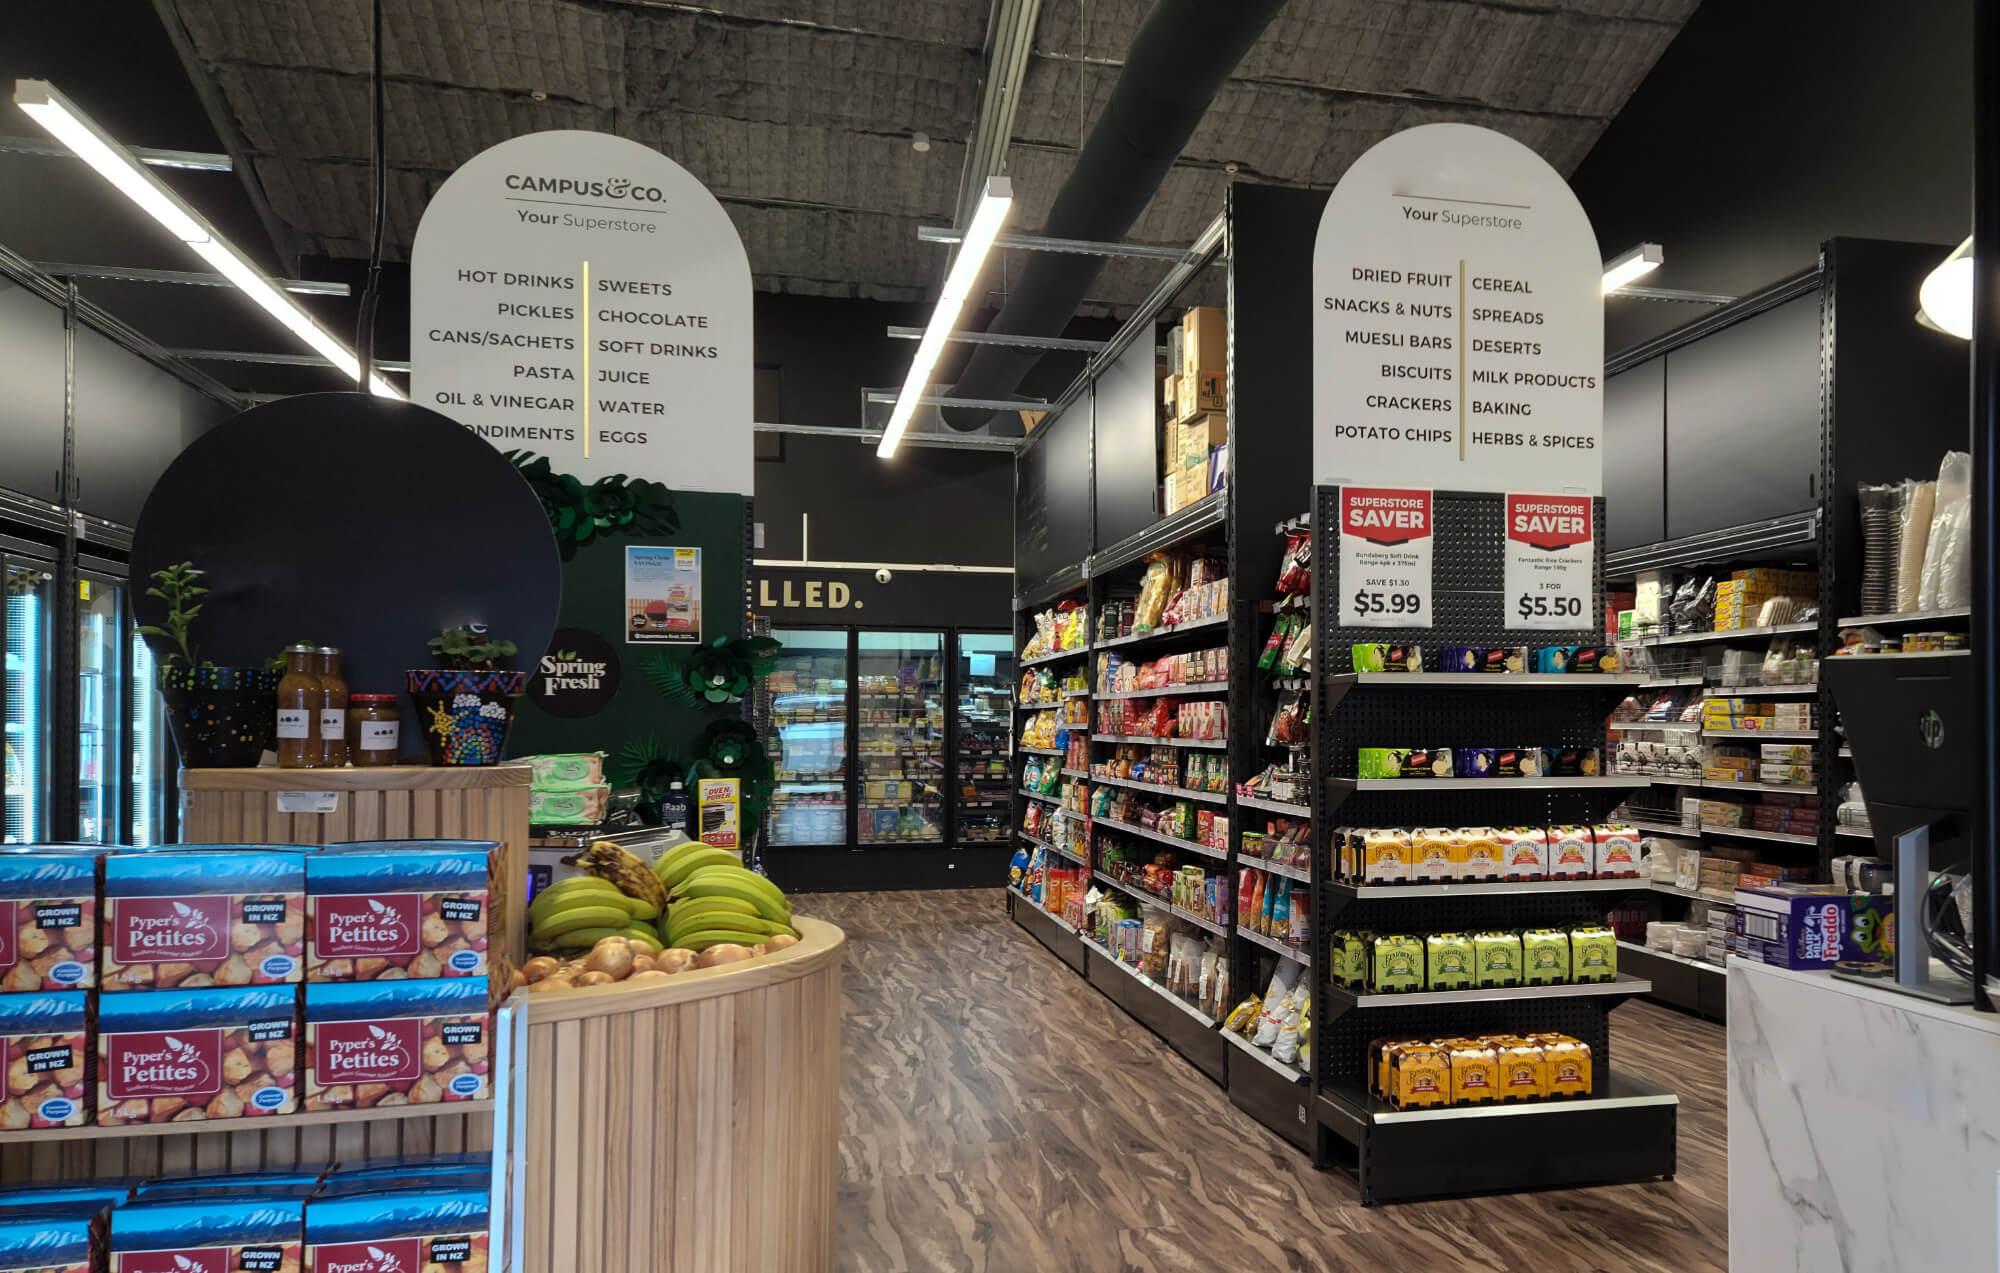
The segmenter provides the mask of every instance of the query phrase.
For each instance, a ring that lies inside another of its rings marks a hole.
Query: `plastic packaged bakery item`
[[[1253,995],[1241,1002],[1230,1012],[1224,1022],[1224,1028],[1235,1033],[1244,1034],[1253,1033],[1262,1011],[1262,1000],[1259,996]]]
[[[1475,977],[1475,956],[1473,939],[1463,934],[1453,933],[1429,934],[1425,939],[1427,978],[1427,988],[1434,991],[1468,989],[1473,988]]]
[[[1475,970],[1474,983],[1478,988],[1499,988],[1519,986],[1522,982],[1523,956],[1521,936],[1513,933],[1491,931],[1476,934],[1472,938]]]
[[[1279,960],[1264,997],[1264,1005],[1252,1042],[1259,1047],[1269,1048],[1274,1044],[1286,1016],[1293,1008],[1293,997],[1299,990],[1300,979],[1298,966],[1290,961]]]

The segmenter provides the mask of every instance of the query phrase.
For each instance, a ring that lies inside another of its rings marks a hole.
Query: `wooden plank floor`
[[[1006,917],[1000,891],[820,894],[799,899],[801,911],[841,924],[849,938],[842,1040],[840,1267],[845,1273],[1104,1273],[1115,1270],[1435,1270],[1462,1273],[1587,1270],[1695,1273],[1726,1268],[1724,1032],[1720,1027],[1647,1003],[1628,1004],[1613,1016],[1614,1052],[1620,1068],[1681,1093],[1678,1178],[1671,1182],[1362,1208],[1350,1177],[1314,1170],[1307,1158],[1234,1109],[1226,1094],[1105,999]]]

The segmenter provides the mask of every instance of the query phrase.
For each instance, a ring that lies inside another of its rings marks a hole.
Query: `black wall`
[[[1711,0],[1700,7],[1571,179],[1608,257],[1646,240],[1663,244],[1666,263],[1644,281],[1652,285],[1745,295],[1812,264],[1824,239],[1849,236],[1956,244],[1969,233],[1972,0],[1911,0],[1888,7],[1872,0],[1820,0],[1810,5]],[[1687,305],[1612,298],[1607,304],[1607,352],[1615,352],[1677,325],[1701,310]]]

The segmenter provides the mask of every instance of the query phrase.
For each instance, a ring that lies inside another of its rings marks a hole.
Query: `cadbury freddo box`
[[[354,842],[331,845],[305,858],[307,922],[306,979],[312,981],[420,980],[482,976],[487,972],[489,860],[498,846],[488,841],[438,840]]]
[[[310,983],[305,987],[306,1073],[305,1109],[320,1110],[481,1099],[490,1096],[490,1027],[486,979],[457,978],[422,981],[399,980],[343,983]]]
[[[97,1122],[108,1125],[262,1116],[296,1111],[298,990],[291,985],[149,991],[99,996],[97,1033]]]
[[[113,854],[104,865],[105,920],[100,955],[100,987],[105,992],[290,983],[300,981],[304,948],[304,864],[309,851],[298,847],[237,845]]]

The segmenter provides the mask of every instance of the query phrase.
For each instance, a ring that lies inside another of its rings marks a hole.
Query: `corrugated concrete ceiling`
[[[391,254],[404,254],[429,195],[463,160],[503,138],[545,128],[592,128],[635,138],[679,160],[727,204],[762,289],[889,300],[928,300],[941,276],[944,250],[917,241],[917,226],[949,224],[981,103],[990,0],[734,0],[709,6],[654,0],[386,0]],[[1375,140],[1413,124],[1455,120],[1492,126],[1529,144],[1565,174],[1573,170],[1700,0],[1292,0],[1223,91],[1131,236],[1137,242],[1183,245],[1218,213],[1231,164],[1242,179],[1327,188]],[[172,0],[204,70],[219,86],[277,217],[299,236],[293,247],[338,256],[365,256],[369,227],[369,0]],[[1043,0],[1005,163],[1018,197],[1016,229],[1037,228],[1110,90],[1148,0]],[[1085,311],[1113,312],[1140,299],[1158,277],[1159,265],[1118,261],[1105,271]],[[924,154],[910,144],[917,132],[932,139]],[[988,281],[1004,286],[1005,262]]]

